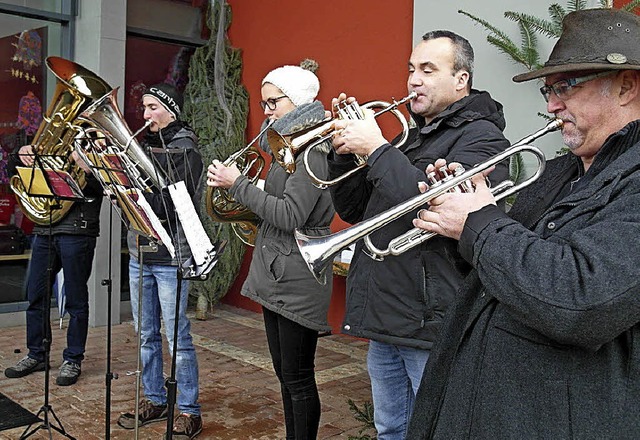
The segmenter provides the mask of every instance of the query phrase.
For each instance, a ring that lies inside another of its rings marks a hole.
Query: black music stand
[[[41,156],[34,154],[34,164],[30,167],[18,167],[18,174],[28,196],[50,199],[54,202],[50,205],[49,215],[47,286],[43,309],[43,345],[45,357],[45,368],[44,403],[36,415],[42,423],[32,429],[33,423],[27,427],[19,439],[26,439],[41,429],[48,431],[50,438],[52,429],[69,439],[75,440],[75,438],[66,432],[60,421],[49,402],[50,361],[51,339],[51,323],[50,319],[53,278],[52,261],[52,224],[53,210],[62,209],[61,200],[85,202],[90,200],[83,195],[79,186],[68,173],[60,170],[47,169],[43,164]],[[50,416],[57,422],[57,426],[50,421]]]
[[[226,245],[227,241],[223,240],[215,243],[212,254],[216,256],[210,259],[204,267],[199,268],[195,265],[194,258],[191,257],[177,268],[177,282],[176,303],[174,319],[173,340],[173,346],[170,375],[165,382],[167,393],[167,413],[169,416],[167,419],[167,425],[166,440],[171,440],[173,433],[173,414],[177,397],[177,387],[176,374],[177,360],[178,338],[179,318],[182,283],[183,280],[192,280],[203,281],[207,279],[209,273],[218,260]]]
[[[132,221],[131,211],[136,208],[131,204],[123,205],[118,203],[117,188],[118,183],[122,184],[120,177],[127,174],[124,169],[116,167],[114,163],[110,163],[100,156],[105,150],[96,142],[110,140],[96,129],[85,133],[96,133],[93,137],[88,136],[84,138],[89,144],[76,150],[82,159],[90,166],[92,173],[109,196],[109,200],[112,206],[109,219],[109,253],[108,278],[102,280],[101,284],[107,287],[108,300],[107,305],[107,325],[106,358],[105,389],[105,440],[110,440],[111,410],[111,381],[118,378],[118,374],[111,371],[111,354],[112,338],[111,329],[112,321],[111,317],[112,311],[112,266],[111,262],[112,258],[113,209],[120,208],[119,216],[125,228],[136,230],[150,240],[150,244],[145,246],[138,246],[139,257],[141,267],[144,253],[157,252],[158,247],[154,237],[150,236],[148,232],[154,229],[150,220],[143,215],[137,218],[136,222]],[[138,408],[141,369],[140,362],[140,339],[138,330],[138,356],[136,372],[127,372],[127,375],[136,375],[136,409],[134,417],[136,421],[135,438],[138,439],[138,430],[137,421],[139,417]],[[142,267],[139,273],[138,301],[139,305],[138,322],[140,328],[142,304]],[[94,153],[93,160],[88,159],[87,153]],[[129,203],[135,203],[134,199],[127,199]],[[138,230],[134,225],[143,226]]]

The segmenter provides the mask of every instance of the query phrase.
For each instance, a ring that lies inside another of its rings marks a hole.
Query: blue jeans
[[[163,372],[163,363],[161,325],[161,316],[165,326],[165,332],[170,352],[172,355],[175,318],[175,309],[177,286],[177,266],[149,265],[143,264],[142,306],[141,345],[142,380],[145,397],[157,406],[167,404],[167,397]],[[176,362],[177,406],[181,412],[200,416],[200,406],[197,402],[199,394],[197,357],[190,333],[190,322],[186,314],[188,295],[188,283],[183,279],[180,292],[178,339]],[[132,257],[129,264],[129,278],[131,297],[131,304],[135,327],[138,332],[139,282],[140,266],[138,260]]]
[[[374,409],[374,420],[379,440],[402,440],[406,438],[408,424],[414,404],[416,394],[421,381],[424,369],[431,351],[384,343],[370,340],[367,358],[367,365],[371,383]]]
[[[51,332],[50,325],[46,329],[43,320],[43,312],[46,296],[51,290],[57,273],[62,269],[64,274],[66,299],[66,309],[70,317],[67,332],[67,345],[63,352],[63,360],[80,364],[84,358],[85,347],[87,338],[89,312],[87,283],[91,273],[96,240],[95,236],[61,235],[51,235],[51,250],[49,250],[49,235],[35,235],[32,244],[32,252],[26,285],[27,299],[29,303],[26,313],[27,327],[27,346],[29,350],[28,357],[44,362],[44,349],[43,340],[45,336],[51,341]],[[49,254],[51,258],[49,265]]]

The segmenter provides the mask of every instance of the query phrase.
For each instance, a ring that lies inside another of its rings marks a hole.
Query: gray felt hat
[[[632,13],[616,9],[586,9],[569,13],[565,16],[561,35],[543,68],[514,76],[512,81],[521,82],[563,72],[591,70],[640,70],[640,18]]]

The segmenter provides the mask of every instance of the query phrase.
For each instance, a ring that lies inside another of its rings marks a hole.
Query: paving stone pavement
[[[192,332],[199,362],[200,392],[204,429],[198,439],[225,440],[267,440],[284,438],[284,422],[278,382],[271,365],[261,314],[225,305],[218,305],[205,321],[195,320],[191,314]],[[55,384],[67,328],[60,330],[55,320],[52,330],[52,340],[49,403],[67,433],[79,440],[107,439],[106,417],[107,327],[90,328],[82,374],[77,384],[69,387],[60,387]],[[357,435],[362,425],[352,414],[348,405],[349,398],[360,406],[371,399],[366,363],[367,342],[344,335],[331,335],[320,338],[316,358],[317,379],[323,409],[318,439],[345,439],[350,435]],[[116,421],[120,413],[134,410],[136,376],[126,374],[136,369],[137,341],[131,320],[112,326],[111,371],[120,377],[111,381],[111,421],[108,437],[115,440],[134,439],[134,432],[117,427]],[[39,372],[20,379],[8,379],[0,372],[0,392],[33,413],[37,413],[44,404],[45,372]],[[0,370],[13,365],[26,354],[24,326],[0,329]],[[166,428],[165,422],[140,427],[138,439],[162,439]],[[0,440],[19,439],[26,427],[0,431]],[[28,438],[39,439],[50,438],[47,430],[41,429]],[[165,341],[165,374],[169,374],[171,362]],[[65,438],[52,429],[52,439]]]

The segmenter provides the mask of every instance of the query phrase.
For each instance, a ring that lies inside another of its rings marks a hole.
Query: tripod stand
[[[24,439],[29,437],[41,429],[48,431],[51,437],[51,428],[67,438],[72,439],[75,438],[66,432],[60,420],[55,413],[49,402],[50,367],[51,331],[50,312],[51,314],[51,301],[53,280],[52,257],[52,229],[49,223],[48,248],[48,265],[46,278],[47,280],[47,286],[42,313],[43,317],[43,340],[45,371],[44,392],[44,403],[35,417],[41,418],[42,423],[32,429],[33,425],[29,425],[19,439]],[[50,416],[58,425],[52,423]],[[60,205],[52,205],[52,207]]]
[[[48,231],[46,253],[36,235],[30,268],[30,278],[43,272],[37,266],[43,262],[43,255],[46,254],[46,269],[44,273],[44,281],[36,281],[33,286],[29,282],[29,289],[34,289],[33,293],[30,292],[30,307],[42,301],[41,319],[42,323],[41,334],[35,334],[35,338],[42,337],[42,348],[44,360],[45,377],[44,392],[44,403],[37,415],[43,421],[33,429],[33,424],[27,427],[20,438],[27,438],[42,429],[48,430],[50,438],[52,429],[71,439],[75,438],[66,432],[60,420],[55,413],[49,402],[50,356],[52,335],[51,330],[51,300],[54,275],[54,267],[62,266],[58,256],[54,254],[53,211],[62,209],[61,200],[88,201],[81,192],[77,192],[78,184],[67,175],[57,174],[59,172],[45,167],[40,156],[34,155],[32,167],[18,170],[24,188],[28,196],[35,197],[33,203],[41,202],[38,198],[50,201],[48,208]],[[29,324],[27,328],[29,343],[34,344],[33,336],[29,336]],[[59,179],[55,184],[51,183],[51,178]],[[28,324],[30,318],[27,311]],[[59,242],[56,246],[61,246]]]

